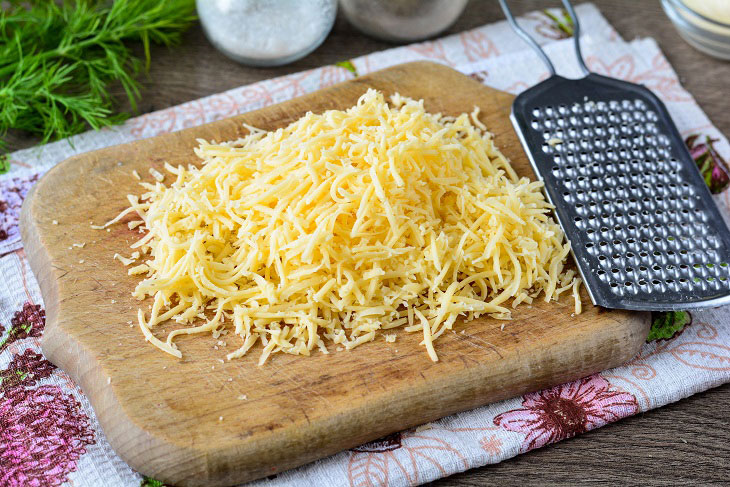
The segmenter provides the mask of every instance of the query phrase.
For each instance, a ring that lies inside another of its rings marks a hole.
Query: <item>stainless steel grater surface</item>
[[[556,76],[553,65],[536,42],[517,25],[505,1],[499,0],[513,29],[536,50],[552,74],[550,78],[517,96],[512,108],[512,121],[537,175],[545,184],[546,194],[571,245],[575,259],[593,303],[602,307],[635,310],[671,310],[718,306],[730,302],[730,233],[664,104],[649,90],[642,86],[589,72],[580,53],[578,20],[569,1],[563,3],[573,19],[576,54],[586,77],[574,80]]]

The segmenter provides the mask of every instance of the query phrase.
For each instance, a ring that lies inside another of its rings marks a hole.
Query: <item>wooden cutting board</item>
[[[147,175],[150,166],[162,170],[163,160],[175,165],[195,162],[192,149],[197,138],[228,140],[243,135],[242,122],[266,129],[282,127],[308,112],[350,107],[368,87],[424,100],[428,111],[454,115],[481,107],[481,119],[495,135],[497,144],[510,159],[519,174],[534,176],[508,119],[513,96],[489,88],[449,68],[431,63],[410,63],[365,76],[277,105],[206,125],[76,156],[54,167],[35,186],[23,205],[21,228],[27,256],[41,286],[47,314],[43,350],[46,356],[70,375],[87,394],[111,445],[134,470],[175,485],[228,485],[270,475],[401,430],[460,411],[581,377],[626,362],[636,353],[648,334],[648,315],[594,308],[584,291],[584,313],[574,317],[571,297],[552,304],[538,301],[531,307],[521,306],[509,323],[486,318],[455,326],[455,332],[436,341],[439,363],[430,362],[418,335],[400,331],[396,343],[387,343],[381,337],[354,350],[300,357],[278,354],[260,368],[256,349],[242,359],[221,363],[227,352],[239,346],[236,336],[224,337],[228,346],[215,348],[216,340],[209,336],[180,337],[176,340],[184,356],[180,361],[147,344],[135,324],[139,302],[129,296],[137,281],[112,257],[116,252],[129,255],[128,245],[139,236],[124,225],[112,226],[110,232],[91,229],[89,223],[102,224],[126,207],[126,194],[141,192],[131,170]]]

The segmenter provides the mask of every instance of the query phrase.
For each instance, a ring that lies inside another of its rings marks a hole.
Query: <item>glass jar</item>
[[[709,55],[722,59],[730,60],[730,0],[661,0],[665,12],[675,26],[682,38],[695,48]]]
[[[337,0],[197,0],[196,5],[199,18],[206,36],[217,49],[227,56],[243,64],[254,66],[277,66],[290,63],[303,57],[310,53],[324,41],[334,24],[337,8]]]
[[[466,6],[468,0],[340,0],[340,6],[349,22],[359,30],[366,34],[379,39],[399,43],[412,42],[432,37],[446,29],[455,22]]]

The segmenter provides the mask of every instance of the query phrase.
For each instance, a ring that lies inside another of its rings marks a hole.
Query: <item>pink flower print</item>
[[[412,430],[393,434],[351,450],[347,471],[350,487],[385,487],[390,485],[400,476],[406,485],[417,485],[425,480],[420,464],[434,466],[443,477],[449,474],[446,466],[458,461],[463,470],[469,468],[469,463],[459,450],[446,439],[442,438],[438,434],[432,435],[427,431]]]
[[[35,305],[29,302],[25,302],[21,310],[16,312],[11,320],[11,326],[6,335],[3,337],[5,330],[0,324],[0,352],[16,341],[30,337],[40,337],[45,325],[45,310],[39,305]]]
[[[6,240],[19,238],[18,221],[21,206],[24,199],[31,187],[38,179],[40,175],[36,174],[28,178],[9,178],[0,180],[0,242]]]
[[[495,435],[491,435],[490,437],[485,436],[478,442],[483,450],[492,456],[497,456],[501,451],[502,441],[499,437]]]
[[[20,386],[25,387],[29,387],[34,385],[40,380],[50,376],[56,367],[48,361],[40,354],[28,348],[23,354],[18,354],[14,356],[6,370],[0,370],[0,392],[7,392],[12,388]]]
[[[691,157],[695,160],[696,164],[702,175],[708,187],[713,194],[718,194],[725,190],[730,182],[730,177],[727,164],[714,147],[714,143],[719,141],[704,134],[704,141],[699,134],[693,134],[686,138],[685,142],[690,152]]]
[[[638,401],[632,394],[612,389],[610,383],[598,374],[573,382],[564,384],[523,396],[522,408],[505,412],[494,418],[494,424],[508,430],[526,434],[520,450],[524,452],[574,436],[636,413],[638,409]]]
[[[78,460],[85,451],[87,446],[95,442],[94,433],[89,424],[89,420],[82,410],[78,401],[55,386],[42,386],[35,389],[13,388],[0,401],[0,485],[10,487],[34,487],[59,486],[68,480],[68,474],[76,470]]]

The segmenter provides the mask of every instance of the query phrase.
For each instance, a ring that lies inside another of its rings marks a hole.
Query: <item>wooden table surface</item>
[[[543,485],[572,484],[589,481],[628,484],[660,485],[675,484],[704,485],[728,481],[730,461],[730,383],[662,408],[624,420],[578,437],[525,454],[497,465],[475,469],[432,483],[433,487],[536,484]],[[154,49],[152,66],[140,106],[143,112],[156,110],[260,80],[325,65],[393,46],[362,36],[340,17],[326,42],[306,58],[285,67],[262,69],[249,68],[237,65],[212,49],[198,27],[186,34],[183,45],[171,51],[163,48]],[[719,129],[730,136],[730,63],[717,61],[696,51],[681,40],[664,14],[658,0],[593,0],[602,12],[625,39],[650,36],[655,38],[687,88]],[[446,33],[454,33],[499,20],[503,17],[495,0],[472,0],[459,20]],[[556,5],[558,1],[510,0],[515,13]],[[10,138],[10,147],[16,149],[32,145],[36,139],[15,135]]]

